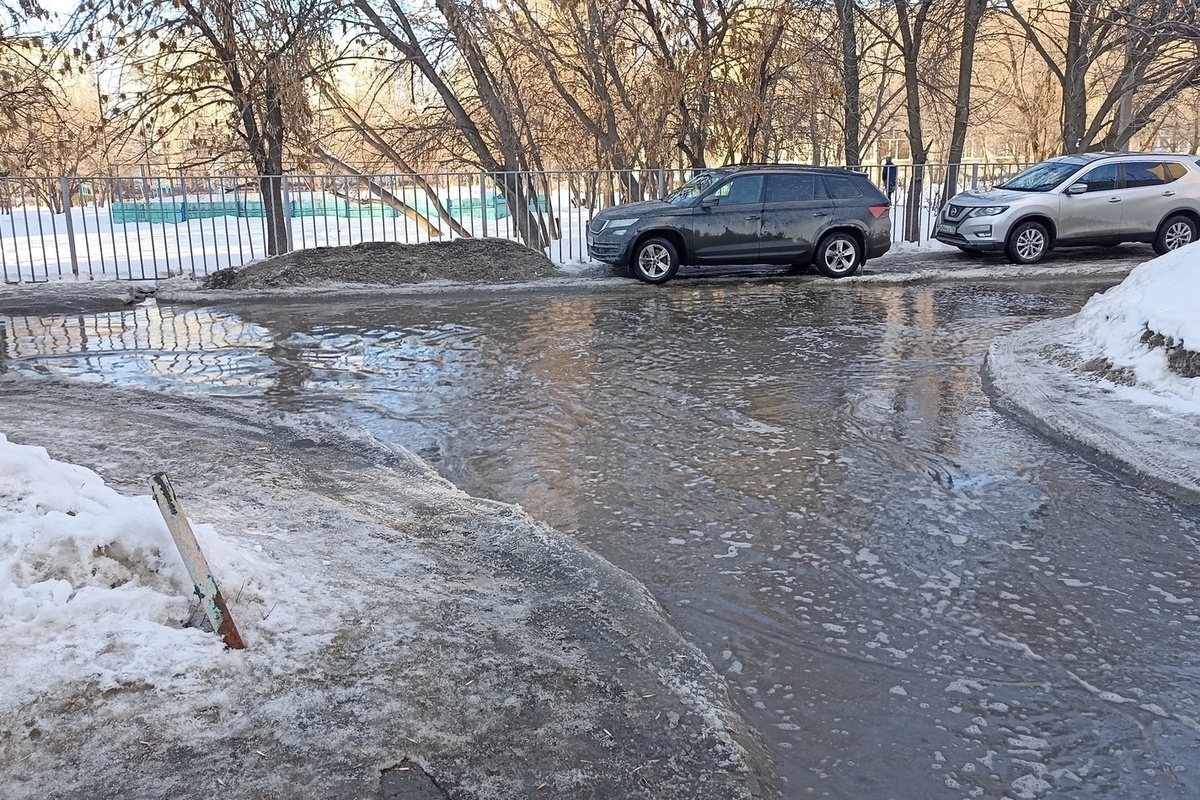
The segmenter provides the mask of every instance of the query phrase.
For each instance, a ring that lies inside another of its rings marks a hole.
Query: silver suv
[[[1200,229],[1200,163],[1194,155],[1108,153],[1073,155],[1051,159],[1031,167],[989,191],[967,191],[954,196],[937,216],[936,239],[969,252],[1003,250],[1011,262],[1026,264],[1037,263],[1054,247],[1147,242],[1159,255],[1197,240]]]

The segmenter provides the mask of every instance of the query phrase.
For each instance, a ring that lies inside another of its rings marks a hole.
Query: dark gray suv
[[[660,285],[674,276],[681,264],[693,265],[774,264],[798,267],[814,264],[822,274],[835,279],[854,274],[865,261],[888,252],[891,242],[889,200],[861,173],[847,169],[782,165],[745,165],[712,169],[700,173],[664,199],[618,205],[599,212],[590,223],[587,234],[588,252],[593,259],[630,268],[638,279]]]

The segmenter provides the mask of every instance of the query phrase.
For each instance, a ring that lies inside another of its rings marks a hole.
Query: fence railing
[[[279,197],[262,197],[257,179],[241,177],[191,176],[0,178],[0,274],[7,283],[76,279],[146,280],[184,275],[201,276],[267,257],[269,210],[277,200],[284,213],[288,250],[383,241],[414,243],[468,237],[502,237],[531,245],[560,265],[587,262],[585,231],[594,213],[616,203],[661,197],[685,181],[690,173],[677,170],[573,170],[521,173],[357,174],[289,175],[275,181]],[[904,240],[908,218],[916,221],[907,230],[909,240],[927,241],[935,216],[946,198],[949,165],[925,165],[917,193],[913,166],[897,165],[892,217],[894,241]],[[981,164],[960,164],[952,191],[989,186],[1024,168],[1025,164]],[[882,165],[862,168],[880,188],[886,188]]]

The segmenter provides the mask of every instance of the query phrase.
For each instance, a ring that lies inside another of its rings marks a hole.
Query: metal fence
[[[200,276],[267,257],[270,197],[264,198],[254,177],[178,176],[0,178],[0,273],[6,283],[77,279],[149,280],[183,275]],[[595,171],[573,170],[520,173],[361,174],[287,175],[278,181],[289,250],[380,241],[415,243],[470,237],[501,237],[539,246],[557,264],[573,264],[588,261],[584,236],[594,213],[613,204],[664,196],[691,176],[689,172],[674,170]],[[927,241],[937,212],[951,191],[991,186],[1027,164],[960,164],[954,187],[945,186],[949,165],[926,165],[918,175],[911,165],[898,165],[892,217],[894,241],[905,239],[905,220],[916,217],[908,239]],[[883,166],[862,167],[877,185],[884,186]],[[916,177],[922,177],[920,191],[914,191]]]

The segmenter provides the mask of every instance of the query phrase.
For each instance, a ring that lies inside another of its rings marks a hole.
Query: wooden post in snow
[[[214,631],[220,635],[228,647],[234,649],[244,649],[245,645],[230,614],[224,597],[199,546],[189,523],[165,473],[160,472],[155,474],[151,480],[153,494],[171,535],[182,557],[193,582],[195,593],[200,598]]]

